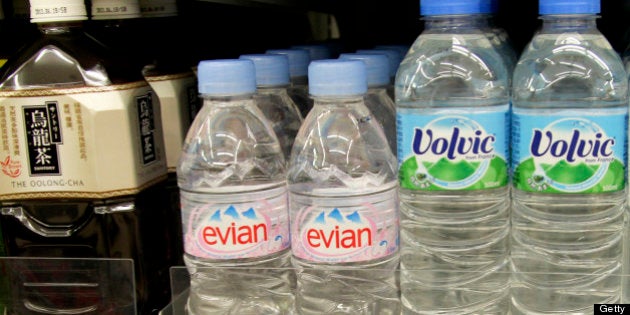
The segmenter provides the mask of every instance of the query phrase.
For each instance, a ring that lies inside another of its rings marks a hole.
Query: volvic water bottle
[[[488,33],[491,39],[491,41],[497,48],[504,58],[503,58],[506,63],[507,69],[512,73],[518,58],[517,54],[511,43],[508,33],[502,28],[498,26],[495,22],[495,17],[498,12],[499,8],[499,0],[490,0],[490,7],[488,25]]]
[[[603,35],[597,30],[596,21],[600,8],[599,0],[541,0],[538,7],[544,23],[523,53],[515,69],[513,88],[512,148],[513,188],[512,230],[511,249],[513,271],[512,282],[512,310],[514,314],[555,314],[559,313],[592,314],[594,304],[619,303],[621,291],[622,247],[626,198],[625,185],[628,91],[627,77],[621,60]]]
[[[398,226],[396,161],[386,142],[384,133],[365,105],[363,98],[367,90],[365,63],[354,60],[322,60],[312,62],[309,68],[309,90],[315,101],[315,106],[305,120],[296,138],[291,157],[288,178],[290,193],[290,209],[293,262],[297,275],[296,305],[300,314],[400,314],[399,293],[396,274],[398,263]]]
[[[508,262],[509,206],[508,174],[509,98],[508,72],[503,57],[495,48],[484,31],[487,27],[488,0],[464,1],[423,0],[420,9],[425,18],[425,29],[415,42],[400,66],[396,79],[396,93],[401,223],[401,282],[403,314],[506,314],[509,306],[508,295],[509,266]]]
[[[254,63],[249,60],[214,60],[201,62],[198,67],[199,91],[203,100],[203,107],[193,122],[186,138],[177,171],[181,199],[185,254],[184,259],[191,276],[190,293],[187,308],[188,314],[290,314],[294,307],[292,289],[294,285],[293,271],[290,267],[290,245],[285,160],[274,132],[261,111],[256,107],[253,96],[256,91]]]
[[[294,102],[298,107],[304,118],[313,106],[313,101],[308,94],[308,67],[310,60],[310,55],[308,50],[300,49],[272,49],[265,52],[268,54],[279,54],[286,55],[289,59],[290,80],[291,84],[288,90],[289,95]]]
[[[340,55],[339,59],[346,60],[358,60],[363,61],[366,65],[368,89],[365,98],[365,103],[367,107],[372,113],[372,117],[379,122],[384,131],[392,152],[396,153],[396,110],[394,102],[387,93],[387,88],[390,82],[389,75],[389,60],[385,55],[373,54],[353,54],[349,53]]]
[[[255,66],[256,74],[257,93],[254,98],[259,109],[263,112],[270,123],[278,139],[286,160],[288,161],[295,137],[301,125],[303,119],[299,110],[288,94],[287,89],[290,83],[288,58],[284,55],[262,54],[241,55],[239,59],[247,59],[253,61]]]

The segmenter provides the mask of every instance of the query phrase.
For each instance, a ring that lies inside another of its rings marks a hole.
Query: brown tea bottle
[[[38,26],[40,33],[36,40],[7,62],[0,75],[0,157],[3,162],[0,177],[0,226],[6,238],[8,255],[27,257],[129,258],[134,260],[138,314],[148,314],[168,303],[168,269],[177,253],[168,246],[170,212],[164,192],[167,173],[158,97],[139,71],[135,71],[128,60],[84,33],[83,22],[88,18],[83,0],[31,0],[31,21]],[[81,299],[78,293],[75,301],[59,298],[39,298],[42,294],[25,294],[26,288],[13,288],[12,301],[21,301],[9,307],[9,313],[23,314],[34,308],[48,312],[64,313],[90,309],[102,314],[111,302],[100,299]],[[58,294],[62,296],[69,290],[96,296],[108,296],[90,291],[106,288],[90,277],[75,285],[64,282],[62,273],[55,275],[60,283],[48,283],[46,296]],[[36,283],[49,277],[41,275],[28,280]]]

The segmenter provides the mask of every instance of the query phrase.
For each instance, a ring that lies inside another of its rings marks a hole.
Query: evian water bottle
[[[363,98],[367,90],[365,63],[355,60],[323,60],[312,62],[309,68],[309,89],[316,104],[305,120],[296,138],[291,157],[288,177],[290,192],[290,209],[293,264],[297,269],[298,285],[296,295],[296,305],[300,314],[400,314],[396,272],[398,264],[398,224],[396,162],[381,128],[365,105]]]
[[[251,60],[214,60],[201,62],[198,67],[199,91],[203,100],[203,106],[193,123],[186,138],[177,171],[181,200],[185,255],[184,259],[191,275],[190,297],[187,304],[188,314],[287,314],[293,310],[293,273],[290,267],[290,243],[284,156],[273,130],[263,114],[256,106],[253,98],[256,88],[254,64]]]
[[[565,311],[574,314],[592,314],[594,304],[620,303],[624,222],[626,207],[626,194],[625,190],[628,110],[628,79],[621,60],[604,36],[597,30],[596,21],[600,8],[599,0],[540,0],[539,9],[543,24],[523,53],[515,69],[513,88],[512,142],[513,194],[511,256],[513,269],[512,284],[512,309],[514,314],[557,314]]]

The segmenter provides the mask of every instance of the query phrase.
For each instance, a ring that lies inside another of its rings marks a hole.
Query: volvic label
[[[186,134],[192,121],[190,113],[191,109],[198,107],[197,87],[195,75],[191,72],[182,74],[159,76],[153,76],[145,77],[159,98],[162,112],[162,124],[164,132],[164,140],[167,164],[170,171],[174,172],[176,168]]]
[[[476,190],[502,187],[506,185],[508,180],[507,159],[508,155],[507,146],[509,131],[509,105],[504,105],[485,108],[463,108],[434,111],[426,114],[418,113],[416,109],[402,109],[397,112],[399,175],[401,188],[430,191],[447,190]]]
[[[0,199],[59,198],[105,198],[134,193],[164,178],[166,174],[159,103],[147,83],[140,82],[106,87],[26,91],[10,91],[0,92],[0,165],[2,169],[0,176]]]
[[[625,188],[625,170],[628,111],[625,107],[616,109],[605,109],[572,111],[568,110],[549,115],[542,115],[535,110],[520,109],[515,108],[513,114],[513,154],[514,185],[517,189],[533,192],[556,193],[598,193],[619,191]]]
[[[321,206],[313,205],[309,206],[305,205],[298,211],[291,226],[292,252],[294,256],[310,261],[328,263],[337,263],[367,261],[392,255],[398,251],[399,243],[399,230],[398,215],[396,203],[397,199],[389,192],[390,198],[385,202],[377,205],[366,202],[358,205],[347,207]],[[398,191],[393,189],[394,194]]]
[[[259,200],[247,203],[223,204],[207,204],[200,206],[194,206],[182,198],[183,213],[187,214],[183,219],[185,237],[184,242],[185,252],[195,257],[211,259],[228,259],[251,258],[269,255],[287,249],[290,245],[288,213],[286,202],[286,189],[280,197],[270,200]]]

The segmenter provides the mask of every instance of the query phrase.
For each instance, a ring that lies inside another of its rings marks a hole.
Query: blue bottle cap
[[[272,49],[265,52],[267,54],[276,54],[287,55],[289,62],[289,70],[291,78],[307,76],[308,72],[308,67],[310,60],[310,56],[308,51],[301,49]]]
[[[343,96],[358,95],[366,93],[367,87],[366,66],[364,62],[356,60],[329,60],[312,61],[308,68],[309,84],[309,91],[311,95],[318,96]]]
[[[212,95],[223,96],[249,94],[256,92],[255,71],[254,63],[250,60],[240,59],[222,59],[218,60],[213,60],[201,61],[198,66],[198,85],[199,93]]]
[[[486,14],[491,13],[491,0],[422,0],[420,4],[420,14],[424,16],[429,15],[451,15],[474,14]]]
[[[383,86],[389,84],[390,80],[389,69],[389,61],[386,55],[382,54],[368,54],[349,53],[345,54],[341,54],[339,59],[344,60],[358,60],[363,61],[366,65],[367,81],[368,87],[377,86]]]
[[[539,15],[577,14],[596,14],[600,13],[600,0],[539,0]]]
[[[362,50],[357,50],[356,53],[365,54],[383,54],[387,56],[389,60],[390,67],[389,68],[389,73],[390,77],[394,77],[403,58],[402,54],[398,50],[388,49],[366,49]]]
[[[289,72],[289,63],[287,55],[273,54],[248,54],[246,55],[241,55],[238,59],[246,59],[254,62],[256,75],[256,83],[258,87],[265,86],[277,86],[288,85],[290,81]]]
[[[331,53],[328,47],[327,47],[323,45],[296,45],[291,47],[291,49],[301,49],[306,50],[309,52],[310,58],[311,61],[316,60],[330,59],[331,57]]]

